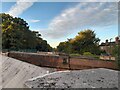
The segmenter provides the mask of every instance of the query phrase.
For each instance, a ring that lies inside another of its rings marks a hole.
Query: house
[[[109,43],[108,39],[107,41],[106,39],[105,43],[101,43],[101,45],[99,45],[101,50],[104,52],[106,53],[102,53],[101,57],[100,55],[100,59],[109,60],[115,60],[115,57],[112,56],[112,53],[115,46],[118,45],[119,41],[120,43],[120,38],[118,36],[117,38],[116,36],[115,41],[111,42],[111,38]]]
[[[117,45],[118,45],[118,44],[120,41],[119,37],[117,37],[116,36],[115,41],[111,42],[111,39],[109,43],[108,39],[104,42],[106,43],[101,43],[101,45],[99,45],[101,50],[104,51],[109,55],[111,55],[114,47]]]

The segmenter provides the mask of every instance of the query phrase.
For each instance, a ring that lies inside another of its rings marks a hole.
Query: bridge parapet
[[[105,60],[86,58],[71,57],[68,55],[46,55],[34,53],[29,53],[13,52],[9,52],[8,55],[10,57],[15,58],[19,60],[23,61],[39,66],[47,67],[56,68],[72,69],[83,69],[98,68],[104,68],[113,69],[117,69],[117,65],[116,61]]]

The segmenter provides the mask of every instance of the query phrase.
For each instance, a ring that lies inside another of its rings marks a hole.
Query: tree
[[[83,54],[85,52],[91,52],[93,54],[100,54],[99,46],[98,46],[100,39],[98,38],[96,38],[96,33],[95,35],[94,31],[87,29],[89,30],[86,30],[79,32],[77,36],[74,36],[76,37],[72,39],[68,39],[68,41],[60,43],[58,47],[57,46],[58,50],[58,51],[62,51],[66,52],[66,50],[68,54],[68,52],[71,53],[76,53]]]
[[[112,52],[112,55],[116,58],[118,67],[120,71],[120,43],[119,41],[118,45],[115,45]]]
[[[100,40],[99,38],[96,38],[96,33],[95,35],[94,31],[87,29],[89,30],[86,30],[79,32],[77,36],[73,39],[71,41],[72,45],[74,50],[78,52],[77,53],[83,54],[85,52],[91,52],[93,54],[99,54],[99,49],[98,44]]]
[[[20,18],[14,17],[16,18],[14,18],[8,14],[1,14],[2,20],[2,43],[3,49],[10,49],[14,50],[23,49],[28,49],[33,48],[35,47],[35,43],[34,39],[36,38],[35,34],[32,33],[29,29],[28,23],[22,19]]]
[[[1,25],[0,28],[0,53],[2,50],[2,34],[1,29],[2,31]],[[1,24],[1,19],[0,22]]]
[[[1,14],[0,15],[1,19],[2,17],[2,23],[0,24],[2,27],[2,48],[4,49],[13,50],[28,49],[37,49],[35,48],[39,46],[37,45],[43,45],[40,47],[44,47],[45,44],[46,47],[41,50],[44,51],[48,51],[48,49],[51,49],[50,45],[47,44],[47,41],[46,41],[41,38],[41,34],[37,33],[39,32],[31,31],[29,28],[28,23],[24,20],[18,17],[13,18],[13,17],[8,14],[3,13]]]
[[[71,43],[68,41],[64,41],[66,42],[60,42],[60,43],[57,47],[57,51],[65,53],[71,53],[72,49],[71,51]]]

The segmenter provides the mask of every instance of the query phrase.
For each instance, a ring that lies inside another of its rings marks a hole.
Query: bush
[[[76,54],[78,53],[74,54],[70,54],[70,56],[80,56],[80,54]]]
[[[114,48],[112,52],[112,55],[116,58],[116,62],[118,66],[119,71],[120,69],[120,42],[118,45],[114,46]]]
[[[88,52],[84,52],[83,55],[88,56],[94,56],[92,53]]]
[[[99,59],[99,56],[97,55],[95,55],[89,52],[84,52],[83,54],[84,56],[93,57],[91,58]]]

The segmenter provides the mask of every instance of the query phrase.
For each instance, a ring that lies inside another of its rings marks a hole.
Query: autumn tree
[[[91,52],[93,54],[100,54],[100,52],[98,44],[100,40],[99,38],[96,38],[96,33],[95,35],[94,31],[87,29],[89,30],[80,31],[77,36],[74,37],[76,38],[70,39],[69,38],[67,42],[63,42],[59,44],[57,48],[58,48],[58,51],[66,51],[67,48],[69,48],[67,51],[68,54],[70,50],[70,53],[76,53],[83,54],[85,52]]]
[[[79,32],[77,36],[73,39],[71,41],[72,47],[73,45],[73,50],[77,51],[78,53],[83,54],[85,52],[90,52],[94,54],[99,54],[98,50],[99,52],[99,49],[98,44],[100,40],[99,38],[96,38],[96,33],[95,35],[94,31],[87,29],[89,30],[86,30]]]

